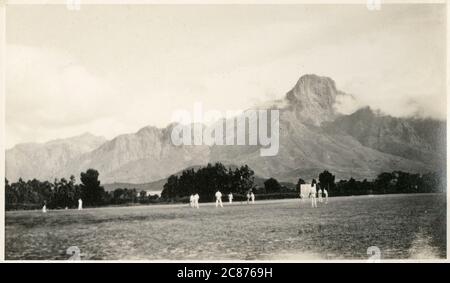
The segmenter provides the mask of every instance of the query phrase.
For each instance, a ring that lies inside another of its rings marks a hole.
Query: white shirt
[[[217,191],[215,195],[217,199],[221,198],[222,196],[221,192],[219,191]]]

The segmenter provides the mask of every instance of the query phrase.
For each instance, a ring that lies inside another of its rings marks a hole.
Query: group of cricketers
[[[321,188],[317,191],[315,182],[312,183],[314,184],[312,184],[309,196],[311,199],[311,205],[313,208],[317,208],[317,198],[319,203],[323,203],[325,197],[325,204],[329,203],[328,202],[328,192],[324,187],[323,192]],[[316,199],[316,195],[317,193],[317,197]]]
[[[317,191],[316,181],[315,183],[313,179],[313,183],[310,185],[308,184],[309,189],[307,195],[302,195],[302,192],[300,195],[301,198],[309,197],[311,200],[311,205],[313,208],[317,208],[317,202],[328,204],[328,192],[324,187],[323,191],[320,187]],[[198,200],[200,195],[196,194],[190,196],[190,207],[199,208]],[[222,194],[219,190],[215,194],[216,201],[215,204],[216,208],[223,207],[222,198]],[[255,196],[252,191],[248,191],[246,195],[247,199],[247,204],[255,204]],[[230,192],[228,195],[229,204],[232,204],[233,200],[233,194]]]
[[[190,196],[190,207],[195,208],[199,208],[199,202],[198,204],[199,197],[198,193]],[[222,198],[222,193],[218,190],[215,194],[216,202],[215,206],[218,207],[223,207]],[[249,191],[246,196],[247,198],[247,204],[251,204],[250,203],[254,204],[255,202],[255,196],[253,192]],[[233,200],[233,195],[231,192],[228,194],[228,198],[229,204],[232,204]]]

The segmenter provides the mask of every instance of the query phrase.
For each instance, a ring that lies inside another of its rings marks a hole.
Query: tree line
[[[99,172],[94,169],[90,169],[80,174],[80,184],[76,184],[76,178],[72,175],[68,180],[64,178],[56,179],[52,182],[46,181],[40,181],[36,179],[25,181],[20,179],[16,182],[10,184],[6,178],[5,183],[5,206],[6,210],[21,209],[37,209],[41,207],[45,204],[48,208],[53,209],[76,208],[78,205],[78,199],[82,199],[85,207],[94,207],[108,205],[118,205],[134,203],[139,203],[146,204],[154,202],[158,199],[158,195],[149,195],[144,191],[138,191],[134,188],[130,189],[126,188],[125,189],[119,188],[113,191],[107,192],[101,185],[99,178]]]
[[[258,199],[295,198],[299,196],[300,184],[306,184],[305,179],[299,178],[296,186],[288,187],[274,178],[267,179],[262,186],[255,185],[255,173],[247,164],[240,167],[226,167],[221,163],[214,163],[195,170],[191,169],[184,170],[180,175],[171,175],[164,184],[161,196],[155,195],[148,195],[146,191],[139,191],[134,188],[120,188],[108,192],[101,186],[98,170],[90,169],[80,174],[80,184],[76,183],[75,177],[56,179],[52,182],[34,179],[25,182],[21,179],[11,184],[5,179],[5,206],[6,210],[19,209],[37,209],[45,205],[51,209],[77,208],[78,198],[82,198],[84,206],[91,207],[109,205],[142,204],[168,202],[187,201],[190,195],[196,193],[200,194],[200,201],[207,202],[213,200],[215,192],[219,190],[225,195],[232,192],[235,200],[243,200],[248,192],[251,191],[258,195]],[[416,174],[399,171],[381,173],[375,179],[358,181],[353,178],[336,181],[335,175],[326,170],[318,175],[317,184],[319,188],[327,189],[329,196],[339,196],[377,194],[410,193],[427,193],[446,192],[446,174],[434,172],[423,174]]]
[[[402,172],[403,171],[384,172],[378,175],[375,179],[370,181],[366,179],[359,181],[352,178],[348,180],[340,180],[336,182],[333,174],[326,170],[319,175],[318,186],[323,189],[327,189],[329,196],[343,196],[356,195],[379,194],[410,193],[432,193],[445,192],[446,188],[446,178],[445,173],[431,172],[423,174]],[[305,183],[304,179],[299,179],[297,185],[298,191],[300,185]]]
[[[236,168],[226,167],[220,163],[215,163],[214,165],[210,164],[197,170],[191,169],[185,170],[179,175],[171,175],[164,186],[161,197],[167,200],[187,200],[189,195],[199,193],[201,201],[209,201],[213,200],[215,192],[218,190],[225,194],[231,193],[236,194],[238,198],[245,198],[246,193],[251,191],[259,195],[258,199],[275,198],[287,198],[298,197],[300,190],[300,185],[307,182],[300,177],[295,187],[291,189],[283,185],[274,178],[270,178],[265,181],[263,186],[257,186],[255,183],[254,171],[246,165]],[[444,192],[446,188],[446,181],[445,174],[441,173],[432,172],[424,174],[417,174],[398,171],[381,173],[373,180],[366,180],[358,181],[353,178],[336,181],[335,175],[326,170],[319,174],[317,182],[318,188],[327,189],[329,196],[343,196],[377,194],[408,193],[429,193]]]

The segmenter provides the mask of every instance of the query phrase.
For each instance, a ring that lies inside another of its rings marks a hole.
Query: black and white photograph
[[[2,155],[5,164],[2,171],[3,259],[8,262],[38,261],[63,262],[196,262],[200,261],[239,262],[439,262],[447,260],[447,10],[447,1],[383,1],[375,0],[319,2],[295,1],[198,1],[102,1],[98,0],[6,1],[1,4],[3,26],[2,59]]]

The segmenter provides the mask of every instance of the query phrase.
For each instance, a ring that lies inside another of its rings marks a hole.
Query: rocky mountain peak
[[[328,121],[335,118],[335,111],[333,107],[336,101],[336,97],[339,93],[334,82],[331,78],[319,76],[312,74],[308,74],[301,77],[296,84],[286,95],[286,99],[289,103],[291,109],[295,111],[297,117],[307,123],[319,126],[324,121]]]

